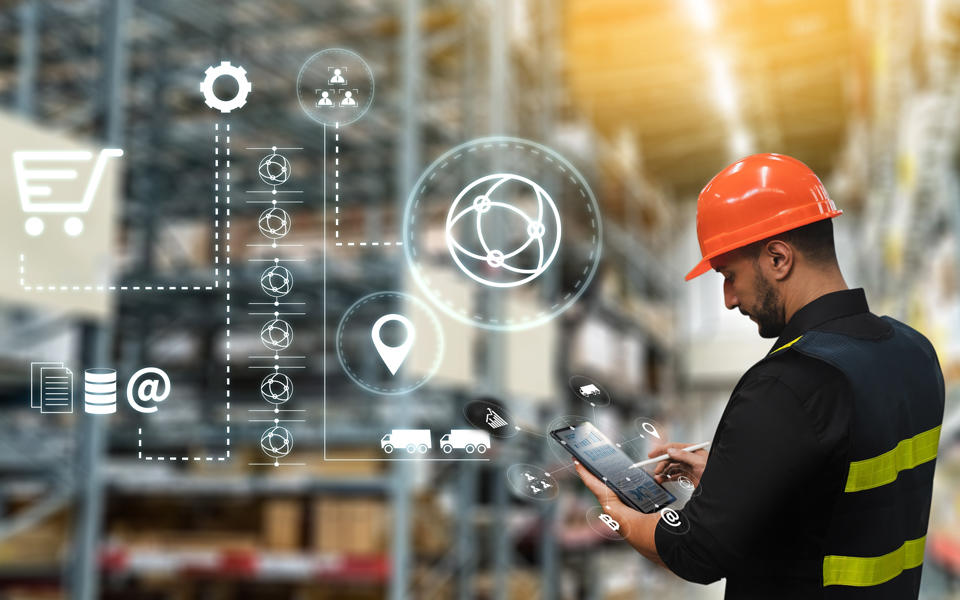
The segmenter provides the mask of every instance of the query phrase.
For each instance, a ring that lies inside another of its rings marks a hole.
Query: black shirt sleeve
[[[683,528],[672,528],[661,521],[656,530],[655,541],[660,558],[678,576],[697,583],[707,583],[757,570],[756,556],[762,558],[765,548],[782,543],[790,528],[803,528],[802,519],[823,509],[815,503],[836,494],[836,489],[816,490],[816,485],[825,485],[824,474],[836,470],[825,466],[838,458],[835,440],[823,440],[822,406],[837,405],[838,385],[834,380],[802,398],[776,374],[748,374],[730,400],[719,425],[701,481],[691,500],[679,512]],[[796,552],[804,552],[803,544],[796,544]]]

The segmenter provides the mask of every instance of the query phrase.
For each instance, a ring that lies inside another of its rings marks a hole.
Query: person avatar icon
[[[342,75],[342,70],[339,68],[335,68],[333,76],[329,80],[329,84],[346,84],[346,80]]]
[[[333,106],[333,101],[329,97],[329,92],[324,90],[321,94],[321,98],[317,101],[317,106]]]
[[[343,99],[340,103],[340,107],[353,107],[357,106],[356,100],[352,96],[352,91],[346,91]]]

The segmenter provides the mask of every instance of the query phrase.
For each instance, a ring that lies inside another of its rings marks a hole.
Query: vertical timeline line
[[[322,250],[323,254],[322,263],[322,326],[323,352],[321,352],[322,368],[322,400],[323,404],[322,413],[323,424],[322,431],[323,460],[327,461],[326,442],[326,427],[327,423],[326,400],[327,372],[326,368],[327,328],[327,288],[326,265],[328,248],[327,243],[327,193],[326,170],[326,124],[323,125],[322,143],[323,183],[322,182],[323,194],[322,225],[323,231],[322,235],[323,239]]]
[[[226,316],[225,327],[225,374],[226,396],[225,400],[226,422],[225,430],[226,436],[226,458],[230,458],[231,453],[230,446],[231,424],[231,342],[230,338],[231,328],[231,286],[230,279],[231,275],[230,260],[230,170],[231,166],[230,159],[230,125],[226,124],[226,157],[225,232],[225,304]]]

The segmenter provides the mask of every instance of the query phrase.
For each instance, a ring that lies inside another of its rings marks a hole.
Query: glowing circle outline
[[[596,275],[603,249],[603,228],[600,210],[595,194],[580,171],[559,153],[544,145],[527,139],[508,136],[492,136],[473,139],[449,149],[432,162],[422,173],[408,194],[403,215],[403,251],[414,280],[432,304],[449,316],[462,323],[483,329],[497,331],[521,331],[542,325],[569,309],[581,297]],[[469,151],[473,147],[500,144],[525,146],[533,152],[548,157],[576,183],[587,206],[587,210],[594,218],[594,247],[590,257],[590,264],[584,270],[581,284],[548,311],[519,322],[494,323],[473,318],[462,310],[458,310],[442,300],[432,288],[418,267],[410,224],[414,221],[414,209],[425,186],[437,169],[442,167],[453,158]]]
[[[304,113],[313,121],[325,126],[344,126],[355,122],[365,115],[372,105],[375,95],[375,80],[372,69],[363,57],[356,52],[342,48],[326,48],[315,53],[305,60],[298,72],[296,83],[296,90],[298,101]],[[301,81],[305,70],[309,64],[324,53],[340,52],[351,55],[361,62],[366,72],[370,85],[369,99],[357,111],[355,116],[348,120],[336,120],[326,121],[310,113],[306,107],[301,92]]]
[[[335,351],[339,362],[344,371],[352,381],[362,388],[376,394],[391,396],[396,396],[408,393],[419,388],[429,381],[438,370],[444,356],[445,342],[444,333],[439,320],[434,312],[427,303],[420,299],[407,293],[387,290],[367,294],[350,305],[341,317],[338,323],[334,338]],[[394,296],[409,301],[419,307],[428,317],[434,328],[437,340],[437,346],[434,360],[428,373],[423,376],[415,383],[398,389],[385,389],[366,382],[347,365],[343,357],[342,347],[343,331],[348,318],[361,306],[382,296]]]

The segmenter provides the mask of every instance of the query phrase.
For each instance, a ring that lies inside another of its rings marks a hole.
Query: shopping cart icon
[[[108,159],[123,156],[123,149],[102,149],[94,160],[94,153],[89,151],[14,151],[13,158],[21,207],[26,215],[30,215],[25,222],[25,230],[29,236],[38,236],[44,231],[45,225],[39,214],[59,214],[70,215],[64,222],[64,231],[71,236],[78,236],[83,230],[83,221],[79,216],[89,211],[103,175]],[[88,166],[92,161],[93,165],[83,193],[78,202],[58,197],[70,193],[65,191],[65,186],[58,187],[55,182],[65,182],[79,179],[83,168]]]

